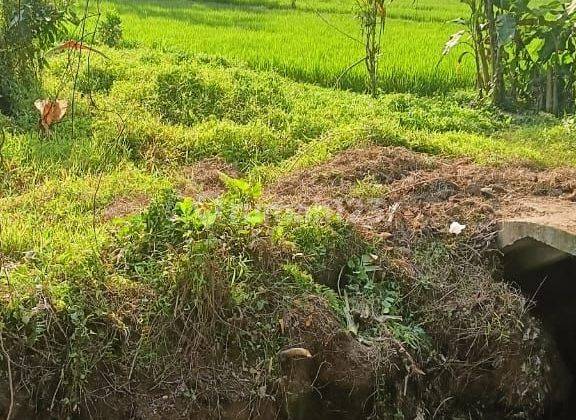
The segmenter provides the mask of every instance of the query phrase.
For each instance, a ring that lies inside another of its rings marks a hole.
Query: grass
[[[115,4],[123,17],[127,38],[168,48],[100,48],[110,59],[92,56],[90,69],[81,64],[74,110],[46,139],[37,132],[37,113],[30,104],[37,95],[72,99],[73,79],[62,79],[67,67],[66,55],[52,57],[42,92],[29,91],[20,99],[31,106],[12,118],[0,118],[5,136],[0,174],[0,246],[2,318],[0,332],[8,331],[14,355],[33,347],[45,359],[28,360],[22,375],[50,395],[38,394],[67,414],[92,395],[96,373],[105,366],[120,366],[131,375],[109,374],[108,380],[134,382],[132,368],[144,379],[152,377],[161,382],[182,367],[173,360],[182,339],[196,329],[204,331],[193,344],[205,348],[201,337],[214,335],[218,347],[233,343],[251,367],[267,373],[251,384],[258,390],[279,373],[268,367],[286,341],[277,334],[279,316],[304,296],[313,295],[330,302],[329,315],[343,324],[345,303],[339,295],[314,281],[326,271],[349,267],[351,301],[367,302],[384,313],[406,315],[395,278],[374,284],[372,263],[364,258],[374,245],[359,239],[351,226],[328,210],[315,208],[305,215],[273,210],[260,201],[261,186],[303,167],[312,167],[347,149],[366,145],[399,146],[436,155],[469,157],[480,164],[510,165],[519,163],[541,167],[576,166],[576,139],[573,120],[540,115],[509,115],[475,102],[472,92],[452,89],[469,85],[469,76],[427,73],[435,55],[431,46],[452,30],[441,22],[460,11],[456,3],[418,2],[416,11],[406,2],[397,4],[389,25],[389,40],[398,37],[383,68],[385,89],[423,93],[441,89],[451,92],[431,98],[409,93],[386,94],[374,99],[362,94],[302,83],[293,79],[328,85],[357,50],[318,21],[312,10],[300,2],[294,12],[283,1],[262,3],[248,0],[225,3],[187,2],[129,2]],[[175,195],[185,167],[215,156],[236,168],[242,179],[227,179],[228,193],[213,202],[201,203]],[[396,339],[415,349],[430,345],[426,331],[408,316],[394,325]],[[336,1],[324,1],[318,6],[333,21],[352,30],[354,24],[347,7]],[[353,196],[370,201],[386,193],[385,186],[368,177],[350,189]],[[197,389],[207,401],[218,400],[209,383]],[[254,321],[252,335],[229,324],[246,320]],[[347,78],[348,87],[361,89],[362,76],[358,73]],[[437,278],[444,277],[444,263],[439,263]]]
[[[421,98],[410,94],[385,95],[376,100],[360,94],[331,90],[293,82],[274,73],[253,71],[240,63],[210,56],[160,52],[156,50],[106,50],[111,60],[93,58],[89,78],[83,66],[79,79],[79,87],[90,93],[99,106],[91,107],[87,97],[77,99],[75,120],[68,119],[55,128],[53,141],[46,141],[36,132],[34,110],[29,110],[13,122],[15,130],[7,136],[3,151],[6,170],[1,180],[3,197],[17,194],[58,175],[64,178],[105,173],[127,164],[136,165],[150,170],[192,163],[203,158],[219,155],[248,175],[258,178],[276,175],[299,166],[314,164],[340,150],[363,143],[394,144],[432,153],[457,156],[470,156],[482,163],[502,164],[520,161],[542,166],[572,165],[576,162],[572,119],[560,120],[545,116],[519,117],[499,113],[486,107],[469,107],[474,95],[461,91],[438,99]],[[65,60],[54,60],[45,85],[50,96],[58,91]],[[73,84],[69,83],[62,97],[69,95]]]
[[[181,179],[180,167],[217,155],[234,166],[248,179],[255,181],[271,181],[298,168],[316,165],[345,149],[369,144],[398,145],[434,154],[471,157],[479,163],[500,165],[520,162],[537,166],[576,166],[575,138],[572,121],[543,116],[519,117],[501,114],[487,108],[467,107],[470,95],[461,93],[440,99],[419,98],[409,94],[386,95],[376,100],[360,94],[332,90],[301,84],[268,72],[257,72],[236,63],[210,57],[163,53],[155,50],[104,50],[111,60],[93,59],[92,66],[98,78],[87,77],[83,66],[81,77],[98,106],[91,107],[88,97],[77,97],[75,120],[68,119],[56,127],[50,140],[37,134],[32,110],[11,121],[3,150],[2,192],[0,196],[0,254],[10,261],[22,262],[25,255],[31,251],[46,264],[47,270],[75,262],[90,255],[94,246],[105,243],[114,225],[101,215],[118,200],[129,201],[143,197],[152,198]],[[63,57],[54,61],[45,82],[48,93],[53,93],[60,85],[59,75],[66,61]],[[377,195],[381,187],[367,180],[355,188],[352,194],[364,197]],[[114,81],[102,85],[101,78]],[[70,94],[70,83],[63,97]]]
[[[310,2],[300,2],[296,10],[291,10],[287,2],[272,2],[256,3],[252,1],[218,2],[179,0],[170,1],[156,0],[128,0],[119,2],[103,2],[104,7],[117,9],[123,20],[126,38],[150,46],[174,48],[193,53],[201,52],[242,60],[257,69],[272,69],[295,80],[315,83],[329,87],[334,86],[343,71],[363,56],[363,46],[342,33],[361,40],[359,24],[352,12],[354,2],[326,1],[312,7]],[[448,58],[437,68],[443,46],[449,36],[457,30],[457,26],[446,22],[459,16],[465,11],[457,0],[443,2],[403,0],[390,6],[390,15],[383,44],[381,64],[381,89],[386,92],[411,92],[425,94],[473,86],[472,61],[460,67],[455,63],[456,54]],[[365,87],[364,68],[359,66],[343,76],[339,83],[342,88],[363,91]]]

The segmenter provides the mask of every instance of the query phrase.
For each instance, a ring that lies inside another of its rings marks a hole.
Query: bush
[[[38,72],[45,66],[46,62],[42,53],[51,46],[66,33],[66,22],[72,20],[73,16],[70,12],[70,5],[69,0],[58,0],[54,1],[42,0],[3,0],[0,4],[0,75],[0,111],[12,115],[16,110],[17,92],[22,85],[36,84]]]
[[[115,11],[111,11],[106,13],[105,17],[99,29],[100,41],[106,45],[110,47],[115,47],[121,44],[123,35],[122,28],[122,24],[120,16]]]
[[[116,78],[115,74],[106,69],[95,67],[97,68],[89,68],[79,76],[78,83],[78,90],[83,93],[101,92],[108,93],[110,90]]]

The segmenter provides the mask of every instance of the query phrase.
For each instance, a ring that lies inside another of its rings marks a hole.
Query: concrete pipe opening
[[[576,419],[576,236],[569,232],[546,225],[514,221],[509,224],[504,223],[500,237],[501,245],[504,255],[505,278],[521,291],[533,304],[532,311],[542,322],[557,349],[560,359],[558,373],[554,373],[554,382],[553,387],[559,390],[553,397],[546,410],[545,419]]]

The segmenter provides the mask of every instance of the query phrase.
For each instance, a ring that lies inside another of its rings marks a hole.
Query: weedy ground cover
[[[375,410],[398,410],[414,416],[425,391],[455,384],[449,379],[437,385],[418,381],[421,366],[439,368],[444,352],[457,358],[473,357],[479,368],[509,373],[507,362],[521,354],[529,365],[544,347],[536,333],[521,341],[532,320],[526,317],[525,301],[508,287],[493,281],[494,259],[485,259],[435,230],[405,227],[396,230],[421,239],[410,257],[403,256],[407,243],[398,242],[391,250],[330,209],[276,209],[263,189],[303,169],[314,168],[346,150],[371,146],[397,146],[438,155],[468,158],[480,164],[508,165],[521,163],[538,168],[576,165],[574,121],[542,115],[511,115],[474,103],[472,93],[462,90],[434,98],[399,92],[374,99],[365,95],[306,84],[221,56],[143,48],[99,48],[109,59],[92,55],[89,68],[83,63],[76,81],[61,82],[68,69],[67,56],[52,57],[42,90],[25,94],[68,99],[76,108],[46,137],[36,129],[38,116],[32,106],[12,118],[1,117],[0,233],[2,336],[16,372],[17,398],[34,395],[39,408],[61,414],[88,413],[95,407],[106,418],[103,401],[118,397],[118,406],[125,407],[127,394],[139,408],[162,407],[167,416],[206,409],[221,415],[223,404],[238,401],[268,401],[285,394],[277,352],[297,342],[310,348],[324,365],[341,360],[367,374],[367,388],[338,379],[356,377],[342,368],[335,382],[349,384],[351,389],[336,388],[337,395],[350,395],[350,390],[379,391]],[[395,172],[390,165],[359,173],[348,188],[357,200],[382,200],[395,190],[388,185],[401,175],[430,164],[409,159]],[[546,379],[539,366],[520,375],[496,390],[507,393],[506,409],[538,411]],[[187,171],[209,159],[234,170],[235,178],[215,176],[227,192],[215,200],[196,200],[198,183]],[[504,303],[482,317],[469,316],[478,303],[476,286],[481,283],[489,297]],[[434,180],[431,198],[446,204],[444,193],[460,189],[453,180]],[[430,209],[429,191],[417,182],[406,191],[414,191],[414,207]],[[455,269],[447,281],[444,266],[454,260],[466,262],[467,277]],[[438,307],[437,300],[462,283],[456,295],[463,298]],[[472,221],[490,221],[489,211],[475,203]],[[332,187],[347,174],[324,172],[322,180]],[[298,15],[281,2],[262,11]],[[468,406],[457,398],[446,410],[465,414]],[[418,301],[405,298],[414,280],[418,272]],[[230,8],[221,5],[213,25],[222,25]],[[500,351],[484,365],[486,341]],[[443,335],[447,324],[463,334],[460,341]],[[401,398],[407,374],[410,381],[411,399]],[[467,243],[484,247],[485,237],[470,236]],[[444,396],[430,393],[430,406],[437,407]],[[346,334],[333,336],[336,331],[354,331],[364,344]],[[335,3],[326,3],[332,14],[344,14]],[[336,353],[325,341],[353,351]],[[468,378],[454,391],[466,396]],[[258,11],[254,4],[241,3],[251,14]],[[334,383],[334,377],[320,377],[324,384]],[[162,13],[143,4],[143,11]],[[0,385],[9,380],[3,369]],[[436,316],[443,325],[428,322]],[[8,406],[1,396],[0,409]]]

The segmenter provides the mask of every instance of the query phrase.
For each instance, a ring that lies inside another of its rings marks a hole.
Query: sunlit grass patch
[[[242,1],[220,2],[192,2],[185,0],[166,2],[161,0],[112,2],[104,2],[104,6],[117,8],[123,20],[126,37],[147,45],[196,53],[209,53],[243,61],[258,69],[272,69],[293,79],[333,87],[346,68],[363,56],[365,47],[349,38],[360,38],[360,27],[353,13],[354,5],[352,1],[332,1],[315,4],[297,1],[297,10],[291,10],[287,1],[269,2]],[[458,1],[441,2],[415,2],[407,0],[390,5],[389,19],[383,43],[381,63],[381,89],[386,92],[412,92],[426,94],[473,86],[473,61],[465,61],[463,66],[457,65],[456,56],[446,58],[442,65],[437,67],[443,45],[457,27],[445,22],[459,17],[463,10]],[[365,70],[361,65],[340,77],[340,88],[361,91],[365,90]]]

